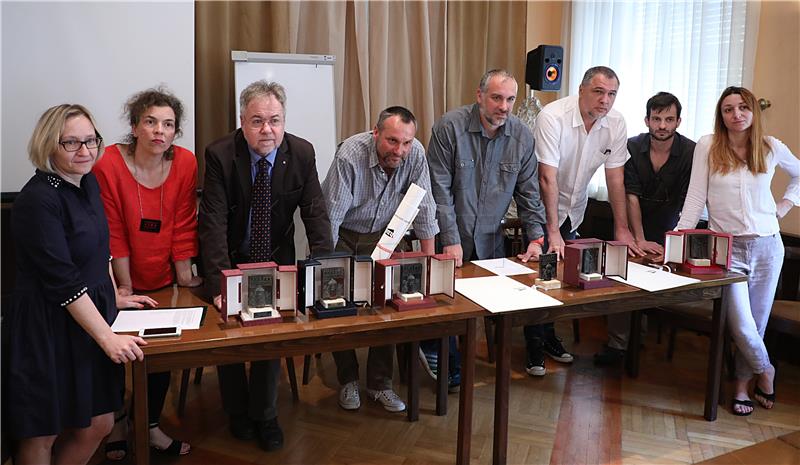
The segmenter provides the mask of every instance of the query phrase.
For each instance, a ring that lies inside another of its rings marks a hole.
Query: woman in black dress
[[[89,111],[79,105],[59,105],[46,111],[37,123],[29,144],[29,157],[38,170],[15,200],[11,218],[11,226],[16,249],[16,285],[9,307],[4,309],[2,329],[4,368],[4,430],[19,441],[15,464],[86,463],[113,425],[113,412],[121,408],[124,374],[123,363],[144,357],[139,346],[147,344],[140,337],[114,334],[110,328],[119,307],[156,306],[155,300],[140,296],[118,296],[110,275],[108,229],[96,179],[90,172],[104,146]]]

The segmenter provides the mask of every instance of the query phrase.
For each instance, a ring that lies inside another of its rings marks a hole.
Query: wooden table
[[[711,422],[716,419],[721,381],[722,347],[726,316],[725,308],[722,304],[722,290],[724,286],[746,280],[745,276],[731,273],[723,276],[692,276],[702,281],[684,287],[652,293],[619,283],[611,287],[591,290],[581,290],[564,284],[565,288],[547,291],[547,294],[563,302],[563,306],[525,310],[496,314],[491,317],[495,320],[497,350],[496,359],[495,409],[493,449],[493,464],[505,464],[508,441],[508,414],[511,348],[511,328],[515,326],[532,325],[556,321],[625,312],[632,312],[631,336],[628,346],[639,347],[641,316],[640,310],[663,305],[713,299],[714,303],[710,352],[708,362],[704,417]],[[461,278],[491,276],[490,272],[471,264],[466,264],[461,271]],[[638,351],[633,351],[634,357],[628,358],[628,374],[635,377],[638,373]],[[521,275],[513,278],[531,286],[536,275]],[[558,278],[563,278],[563,264],[559,263]]]
[[[408,416],[413,420],[418,413],[419,407],[417,354],[420,340],[445,339],[452,335],[464,335],[462,377],[462,384],[459,401],[459,415],[456,464],[469,463],[470,449],[476,331],[476,317],[486,315],[485,310],[459,295],[454,300],[444,296],[436,296],[439,307],[401,312],[390,309],[364,310],[357,316],[336,318],[299,323],[287,317],[283,323],[243,328],[235,320],[222,324],[214,307],[210,305],[203,324],[199,330],[185,330],[180,338],[150,339],[144,350],[144,361],[132,363],[133,381],[136,464],[149,464],[149,443],[147,409],[147,374],[175,369],[182,369],[257,360],[264,360],[377,345],[411,343],[411,352],[408,357]],[[187,307],[209,305],[187,288],[170,287],[151,294],[163,307]],[[437,413],[442,415],[446,408],[447,376],[439,376],[437,392],[444,392],[445,396],[437,396]],[[444,361],[441,370],[446,370],[446,344],[442,344]]]

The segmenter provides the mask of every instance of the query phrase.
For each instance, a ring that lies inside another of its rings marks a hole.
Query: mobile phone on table
[[[143,329],[139,331],[139,336],[144,338],[161,337],[179,337],[181,334],[181,327],[172,326],[171,327],[149,328]]]

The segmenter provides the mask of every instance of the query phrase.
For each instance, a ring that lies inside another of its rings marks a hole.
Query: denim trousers
[[[736,378],[741,379],[749,379],[755,374],[760,374],[771,365],[763,339],[771,310],[784,257],[784,249],[780,233],[769,236],[753,237],[735,237],[733,241],[731,260],[731,271],[747,275],[747,281],[733,284],[726,287],[723,292],[723,301],[727,308],[728,327],[736,348]]]
[[[529,351],[540,347],[545,339],[551,339],[555,337],[554,322],[535,325],[526,325],[523,329],[527,350]],[[571,231],[572,227],[570,218],[568,216],[565,221],[559,228],[563,240],[572,240],[577,238],[577,231]],[[549,246],[546,235],[545,234],[545,240],[542,249],[545,254]]]

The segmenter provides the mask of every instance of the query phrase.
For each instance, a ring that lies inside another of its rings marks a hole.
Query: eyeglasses
[[[266,124],[273,128],[281,127],[285,121],[281,118],[276,117],[268,120],[260,118],[254,118],[248,121],[247,124],[251,129],[260,129]]]
[[[57,143],[63,147],[65,151],[70,152],[76,152],[80,149],[82,145],[85,145],[87,149],[97,149],[102,142],[102,137],[98,137],[90,138],[84,141],[74,140],[60,141]]]

